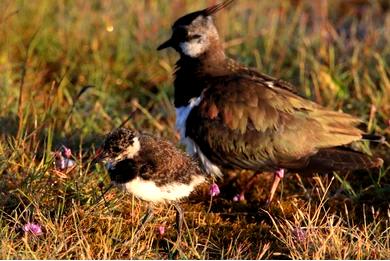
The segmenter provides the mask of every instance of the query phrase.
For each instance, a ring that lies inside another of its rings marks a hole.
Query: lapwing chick
[[[174,102],[176,109],[176,127],[180,134],[182,143],[186,145],[188,154],[198,155],[208,173],[218,177],[222,175],[221,168],[246,169],[257,172],[274,171],[274,181],[268,200],[268,204],[272,199],[276,189],[286,170],[297,172],[304,169],[309,169],[314,172],[325,171],[343,171],[376,168],[381,165],[382,161],[341,147],[364,138],[364,133],[356,127],[360,122],[358,118],[345,113],[333,111],[298,95],[291,84],[246,67],[226,56],[213,16],[234,1],[229,0],[214,6],[188,14],[175,21],[172,27],[172,37],[157,48],[159,50],[170,47],[177,51],[180,55],[174,74]]]
[[[206,178],[204,173],[197,163],[189,156],[185,153],[181,151],[168,141],[148,134],[141,133],[124,128],[118,128],[107,135],[103,144],[100,158],[106,165],[112,183],[131,193],[136,197],[142,200],[155,204],[164,203],[173,204],[176,210],[176,221],[180,239],[183,217],[183,213],[179,205],[179,201],[189,196],[195,189],[199,185],[205,182]],[[151,214],[151,208],[149,207],[142,223],[146,222]]]

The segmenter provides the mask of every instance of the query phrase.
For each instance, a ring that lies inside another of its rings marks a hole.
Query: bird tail
[[[324,172],[328,173],[334,171],[348,171],[368,169],[374,169],[379,168],[383,165],[383,161],[381,158],[377,158],[371,157],[362,153],[346,149],[338,148],[334,148],[330,149],[322,149],[318,151],[318,153],[310,157],[308,163],[307,167],[305,169],[306,171],[317,172],[323,173]]]

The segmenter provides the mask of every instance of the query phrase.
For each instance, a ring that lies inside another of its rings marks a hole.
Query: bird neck
[[[225,66],[228,60],[221,44],[218,42],[214,46],[198,57],[195,58],[183,55],[179,59],[176,64],[176,70],[174,74],[175,78],[174,83],[174,102],[176,108],[188,105],[191,99],[199,97],[210,79],[210,78],[223,75],[227,73]]]

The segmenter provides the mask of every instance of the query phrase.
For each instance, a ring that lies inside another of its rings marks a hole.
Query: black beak
[[[159,51],[169,47],[172,47],[172,38],[168,40],[163,43],[159,46],[158,46],[157,50]]]
[[[96,152],[95,153],[94,157],[92,159],[92,164],[100,163],[101,162],[105,159],[105,154],[104,156],[103,150],[102,148],[98,148]]]

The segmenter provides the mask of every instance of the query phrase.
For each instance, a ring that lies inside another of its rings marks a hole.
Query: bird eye
[[[112,151],[115,153],[119,153],[121,150],[122,149],[117,146],[116,146],[112,148]]]
[[[194,35],[190,35],[186,38],[189,40],[191,40],[198,39],[202,36],[198,34],[192,34]]]

